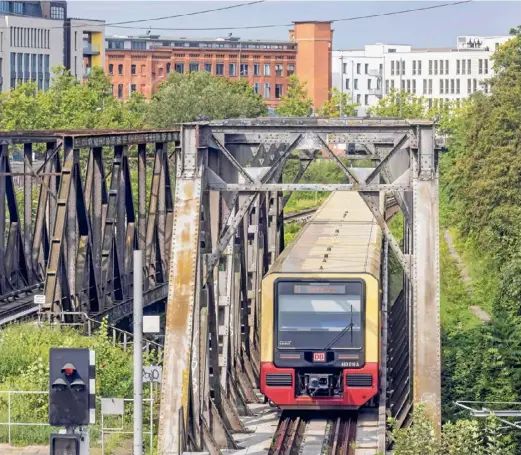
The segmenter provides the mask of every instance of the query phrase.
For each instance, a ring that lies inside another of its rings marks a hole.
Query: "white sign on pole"
[[[153,315],[151,316],[143,316],[143,332],[146,333],[160,333],[160,316],[158,315]]]
[[[162,367],[160,366],[145,366],[143,369],[143,381],[144,383],[151,382],[161,383],[162,371]]]
[[[34,303],[38,305],[46,304],[45,303],[45,295],[34,295]]]
[[[101,398],[101,411],[103,415],[124,415],[124,400],[119,398]]]

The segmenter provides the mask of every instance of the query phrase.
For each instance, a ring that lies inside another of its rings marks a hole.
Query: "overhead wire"
[[[473,0],[462,0],[460,1],[452,2],[402,10],[358,16],[337,19],[333,19],[329,21],[325,20],[322,22],[329,22],[333,23],[351,21],[373,18],[390,16],[435,9],[458,5],[473,2]],[[187,31],[203,31],[234,30],[257,29],[271,28],[288,27],[294,26],[294,23],[285,23],[283,24],[268,24],[244,26],[216,27],[181,28],[163,27],[130,27],[134,29],[151,30]],[[113,28],[131,28],[118,25],[114,25]]]

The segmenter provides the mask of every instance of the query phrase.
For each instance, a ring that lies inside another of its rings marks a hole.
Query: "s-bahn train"
[[[357,192],[335,192],[330,195],[316,213],[274,263],[262,282],[260,390],[273,404],[283,409],[357,409],[364,405],[376,404],[379,387],[380,319],[380,272],[382,233],[371,211]]]

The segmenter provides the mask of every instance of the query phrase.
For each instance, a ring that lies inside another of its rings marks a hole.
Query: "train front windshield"
[[[277,287],[277,295],[278,309],[277,313],[278,339],[277,345],[279,349],[308,349],[313,350],[326,348],[335,349],[358,349],[362,348],[363,332],[362,321],[363,301],[362,282],[329,282],[325,283],[295,282],[278,282]]]

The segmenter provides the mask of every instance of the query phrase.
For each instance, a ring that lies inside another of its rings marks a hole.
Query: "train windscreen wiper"
[[[353,330],[354,324],[351,319],[351,322],[343,329],[342,330],[327,346],[321,350],[326,351],[329,349],[345,334],[350,330],[351,330],[351,337],[353,334]]]

